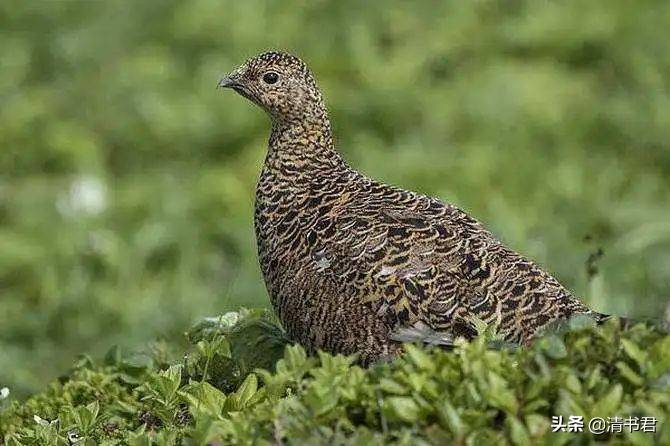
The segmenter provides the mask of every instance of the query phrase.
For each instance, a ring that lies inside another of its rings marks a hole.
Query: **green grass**
[[[451,201],[475,215],[512,247],[537,260],[599,312],[643,316],[662,315],[670,293],[670,11],[668,2],[609,0],[434,2],[264,1],[26,2],[11,1],[0,3],[0,383],[18,397],[27,396],[67,370],[80,352],[100,357],[112,343],[133,349],[159,338],[183,347],[181,332],[196,319],[231,309],[269,305],[256,261],[252,224],[253,189],[263,158],[269,127],[266,117],[243,98],[214,90],[218,77],[250,56],[269,48],[288,48],[303,57],[315,71],[330,105],[338,146],[350,163],[372,176]],[[594,265],[587,269],[587,258],[601,247],[605,254]]]

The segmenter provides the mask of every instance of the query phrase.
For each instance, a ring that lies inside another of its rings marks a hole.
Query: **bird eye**
[[[277,82],[280,76],[276,73],[271,71],[266,73],[265,73],[263,77],[263,81],[268,84],[273,84]]]

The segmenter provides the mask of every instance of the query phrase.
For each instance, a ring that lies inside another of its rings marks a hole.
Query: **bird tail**
[[[602,313],[594,311],[589,311],[591,312],[587,313],[588,315],[595,319],[598,324],[601,324],[613,318],[615,316],[611,315]]]
[[[613,319],[617,319],[619,323],[622,328],[629,328],[638,323],[649,323],[652,325],[659,326],[659,322],[655,320],[649,319],[651,320],[633,319],[628,317],[611,315],[593,311],[587,314],[595,319],[598,324],[602,324],[609,320]],[[665,326],[661,322],[660,326]]]

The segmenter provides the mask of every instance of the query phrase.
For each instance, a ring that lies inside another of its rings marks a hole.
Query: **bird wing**
[[[398,189],[391,189],[392,195],[385,200],[368,192],[365,200],[349,200],[346,206],[335,208],[331,220],[331,235],[317,250],[330,257],[327,262],[338,283],[343,284],[343,292],[355,299],[363,299],[394,329],[429,327],[433,337],[446,333],[470,337],[475,335],[474,319],[499,326],[504,337],[515,342],[524,341],[535,329],[558,317],[588,310],[553,278],[531,262],[503,245],[477,221],[459,209],[435,199]]]
[[[447,208],[436,200],[409,203],[394,199],[383,200],[368,192],[365,200],[356,200],[345,196],[341,201],[342,205],[333,207],[329,215],[324,216],[322,225],[317,224],[314,229],[318,236],[313,237],[312,258],[319,273],[332,275],[332,280],[340,285],[346,295],[367,302],[390,327],[410,326],[419,321],[430,323],[431,314],[448,311],[447,307],[469,293],[466,280],[459,268],[456,244],[445,250],[446,245],[458,243],[458,233],[438,221]]]

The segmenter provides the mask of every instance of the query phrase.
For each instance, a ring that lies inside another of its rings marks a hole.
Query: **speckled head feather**
[[[305,64],[297,57],[291,54],[283,52],[269,51],[249,59],[243,64],[219,82],[219,87],[228,87],[233,89],[243,96],[249,99],[266,110],[275,121],[292,122],[313,118],[325,114],[325,108],[322,97],[311,72]]]
[[[604,317],[591,311],[550,275],[529,260],[505,246],[479,222],[451,204],[418,193],[394,187],[369,178],[349,167],[333,147],[330,122],[319,90],[308,68],[295,56],[270,51],[251,59],[221,81],[220,86],[230,87],[267,110],[273,119],[267,154],[257,187],[254,219],[260,264],[272,304],[289,336],[311,351],[322,349],[343,354],[358,353],[363,364],[398,353],[398,340],[418,340],[438,344],[447,343],[456,336],[472,337],[480,321],[496,326],[506,341],[526,343],[545,325],[579,312]]]

